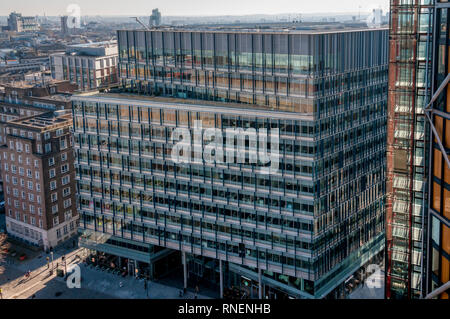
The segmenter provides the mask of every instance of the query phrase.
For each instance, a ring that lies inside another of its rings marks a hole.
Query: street
[[[156,299],[194,299],[194,293],[189,290],[183,298],[179,296],[180,288],[170,286],[157,282],[148,281],[147,292],[144,281],[130,276],[123,277],[86,265],[78,256],[83,257],[83,248],[72,248],[64,247],[56,248],[53,253],[53,267],[55,271],[50,275],[52,260],[51,255],[44,252],[34,252],[22,247],[11,247],[5,239],[5,235],[0,240],[1,247],[0,258],[0,285],[3,299],[26,299],[30,298],[43,299],[59,298],[70,299],[107,299],[111,298],[132,299],[143,299],[147,298]],[[74,264],[79,265],[81,273],[81,288],[68,288],[65,279],[56,275],[57,264],[59,269],[64,269],[62,259],[63,254],[68,262],[67,266]],[[29,258],[20,262],[17,257],[13,257],[3,250],[7,245],[11,249],[25,251]],[[198,298],[203,299],[210,298],[199,293]],[[27,271],[31,271],[29,278],[24,277]],[[49,257],[49,265],[45,257]]]

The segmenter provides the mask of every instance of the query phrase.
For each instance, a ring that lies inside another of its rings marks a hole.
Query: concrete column
[[[262,293],[263,295],[262,289],[263,291],[262,279],[262,275],[260,267],[258,270],[258,274],[259,290],[258,288],[259,295],[259,299],[262,299]]]
[[[154,279],[153,268],[153,262],[151,261],[150,260],[148,268],[150,280],[153,280]]]
[[[183,270],[184,278],[184,288],[187,289],[187,267],[186,254],[183,250],[182,255]]]
[[[219,269],[220,285],[220,298],[223,299],[223,267],[222,262],[223,264],[222,260],[219,259]]]

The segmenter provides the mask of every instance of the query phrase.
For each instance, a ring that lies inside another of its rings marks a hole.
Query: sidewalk
[[[109,294],[112,298],[128,299],[194,299],[194,293],[188,291],[183,298],[178,297],[180,289],[151,281],[148,281],[148,298],[144,286],[144,280],[141,280],[128,276],[124,278],[120,276],[83,265],[79,265],[81,270],[81,287],[85,290],[87,294],[85,298],[89,299],[91,294],[87,292],[96,293]],[[197,299],[210,299],[209,297],[199,294]],[[56,280],[64,282],[64,279],[60,277],[56,277]],[[122,287],[120,287],[120,282],[122,282]]]
[[[181,289],[153,281],[148,281],[148,297],[143,281],[130,276],[124,277],[86,266],[85,263],[80,263],[79,259],[75,259],[75,255],[82,256],[82,248],[72,249],[63,248],[54,250],[54,269],[56,270],[56,263],[62,269],[61,256],[66,255],[67,267],[72,264],[78,264],[81,272],[81,288],[68,289],[64,278],[56,276],[56,271],[50,276],[45,257],[49,256],[51,265],[51,256],[42,251],[37,257],[20,262],[9,257],[0,261],[0,286],[3,290],[3,298],[21,299],[34,297],[48,299],[54,298],[79,299],[106,299],[110,298],[133,299],[193,299],[195,293],[188,291],[183,298],[178,297]],[[30,278],[25,278],[24,275],[28,270],[32,270]],[[199,294],[197,299],[210,299],[210,297]],[[122,281],[122,287],[119,286]]]

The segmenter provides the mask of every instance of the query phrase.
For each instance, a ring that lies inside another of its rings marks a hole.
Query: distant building
[[[34,17],[26,17],[21,15],[20,13],[13,12],[9,15],[8,20],[8,30],[10,31],[21,32],[34,31],[38,31],[40,28],[39,24],[36,18]]]
[[[152,15],[150,17],[150,25],[153,26],[157,26],[161,25],[161,14],[157,8],[152,10]]]
[[[51,55],[50,62],[53,79],[60,80],[68,80],[73,83],[78,85],[79,89],[83,91],[95,90],[112,87],[118,85],[118,78],[117,69],[118,57],[117,42],[99,42],[97,43],[78,44],[69,46],[65,53],[58,53]]]
[[[68,16],[62,16],[61,19],[61,33],[65,35],[68,34],[69,34],[68,23]]]
[[[56,111],[18,119],[8,122],[6,126],[6,142],[0,149],[3,167],[3,177],[5,184],[5,200],[6,226],[9,236],[46,249],[53,247],[76,234],[78,219],[75,196],[75,175],[71,135],[72,117],[70,113],[60,113],[66,111]]]

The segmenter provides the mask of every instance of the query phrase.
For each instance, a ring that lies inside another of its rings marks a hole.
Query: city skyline
[[[143,0],[134,0],[131,4],[118,1],[113,2],[104,0],[95,1],[77,0],[79,1],[67,0],[60,1],[52,0],[45,0],[38,3],[28,0],[18,0],[0,9],[0,15],[4,16],[14,11],[19,12],[25,15],[40,15],[55,16],[68,15],[67,9],[70,4],[77,4],[81,10],[81,15],[101,15],[105,16],[124,15],[150,15],[153,8],[159,8],[163,16],[212,16],[235,15],[250,15],[265,14],[269,15],[280,14],[296,14],[345,13],[369,12],[374,8],[381,7],[385,13],[389,7],[389,0],[373,0],[369,1],[363,0],[343,0],[338,3],[331,0],[325,0],[318,4],[314,2],[301,3],[301,2],[289,0],[282,0],[275,2],[267,0],[253,1],[245,1],[231,0],[226,2],[220,3],[203,0],[195,0],[186,5],[183,0],[159,1],[147,2]],[[45,10],[43,10],[43,2],[45,5]],[[142,9],[136,10],[137,6]]]

